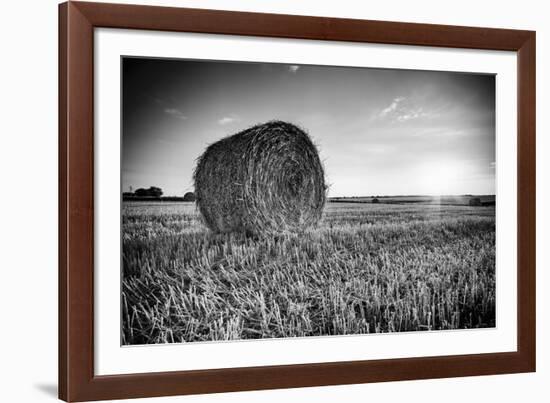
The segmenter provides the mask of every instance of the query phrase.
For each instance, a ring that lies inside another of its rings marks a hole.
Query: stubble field
[[[322,224],[316,229],[300,234],[259,239],[237,234],[214,235],[204,226],[193,203],[166,203],[124,202],[122,218],[123,275],[122,286],[122,344],[138,344],[312,336],[491,327],[495,327],[495,206],[476,207],[430,203],[344,203],[327,203]]]

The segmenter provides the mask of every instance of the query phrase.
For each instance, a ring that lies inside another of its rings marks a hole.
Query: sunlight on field
[[[402,204],[328,203],[320,227],[301,234],[264,238],[252,238],[237,234],[215,235],[205,228],[193,203],[135,203],[123,204],[123,344],[138,344],[367,333],[487,327],[495,327],[495,208],[415,203]]]

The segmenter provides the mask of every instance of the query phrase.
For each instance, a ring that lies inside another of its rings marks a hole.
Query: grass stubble
[[[232,233],[215,235],[204,225],[193,203],[124,203],[123,211],[122,345],[377,333],[429,330],[484,328],[495,326],[495,208],[491,207],[328,203],[320,227],[299,234],[253,237]]]

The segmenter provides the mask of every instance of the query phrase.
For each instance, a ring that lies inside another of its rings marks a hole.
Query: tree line
[[[194,202],[196,199],[194,192],[189,192],[185,193],[183,197],[179,196],[163,196],[164,193],[160,187],[151,186],[148,188],[139,188],[134,191],[127,192],[123,192],[122,196],[124,201],[177,201]]]

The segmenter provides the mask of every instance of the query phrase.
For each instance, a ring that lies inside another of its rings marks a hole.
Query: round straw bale
[[[250,128],[220,140],[210,145],[198,159],[194,174],[196,202],[206,224],[212,231],[220,233],[235,232],[243,232],[254,235],[278,234],[289,232],[297,232],[317,224],[321,218],[326,198],[324,170],[317,150],[307,133],[294,125],[281,121],[271,121]]]

